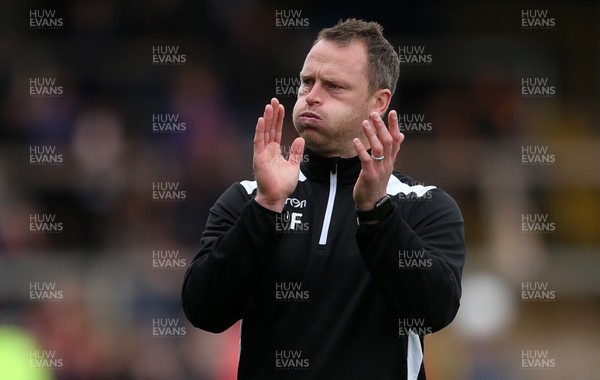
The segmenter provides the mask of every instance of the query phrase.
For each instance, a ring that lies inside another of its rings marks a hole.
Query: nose
[[[322,102],[322,89],[321,85],[317,82],[313,84],[313,85],[310,89],[305,98],[306,101],[308,105],[312,105],[319,104]]]

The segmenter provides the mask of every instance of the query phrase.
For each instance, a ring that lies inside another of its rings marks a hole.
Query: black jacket
[[[243,379],[425,379],[423,364],[423,337],[448,325],[456,315],[461,294],[461,278],[465,255],[463,220],[458,206],[446,192],[434,186],[424,186],[397,172],[390,177],[387,190],[395,205],[392,213],[379,224],[358,226],[352,192],[361,168],[358,158],[345,159],[321,157],[306,149],[298,184],[281,214],[267,210],[254,201],[256,181],[244,181],[232,185],[220,198],[211,210],[201,241],[201,249],[186,271],[182,294],[184,312],[193,326],[215,333],[224,331],[242,318],[241,348],[238,378]]]

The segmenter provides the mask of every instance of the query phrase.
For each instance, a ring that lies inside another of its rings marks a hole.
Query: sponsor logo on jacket
[[[287,198],[285,202],[285,205],[289,205],[294,208],[305,208],[307,204],[307,203],[306,199],[302,200],[301,200],[297,198],[293,198],[289,197],[291,198]]]

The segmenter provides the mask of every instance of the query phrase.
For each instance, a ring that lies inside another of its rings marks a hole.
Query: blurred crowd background
[[[457,200],[465,219],[468,251],[461,311],[452,326],[426,338],[426,367],[432,380],[591,379],[600,372],[600,230],[598,220],[600,208],[600,7],[597,1],[418,1],[349,3],[221,0],[196,1],[168,0],[15,1],[0,2],[0,380],[75,379],[176,379],[226,380],[235,379],[239,338],[238,324],[219,336],[191,328],[182,313],[179,296],[184,271],[196,252],[210,206],[231,183],[251,177],[252,138],[256,120],[271,97],[278,96],[287,109],[284,136],[287,145],[296,137],[290,117],[295,98],[289,90],[318,31],[346,16],[379,21],[391,43],[399,49],[422,47],[427,63],[403,65],[393,107],[409,117],[423,116],[429,131],[407,132],[396,168],[422,182],[441,186]],[[552,89],[550,96],[526,96],[523,89],[523,78],[547,78],[542,90]],[[178,63],[156,65],[154,47],[177,48]],[[157,115],[177,116],[179,131],[156,131],[152,122]],[[153,190],[165,184],[177,187],[180,200],[155,199]],[[55,94],[32,94],[32,84]],[[282,27],[283,19],[292,20],[293,26]],[[524,17],[537,25],[523,27]],[[32,155],[51,161],[36,162]]]

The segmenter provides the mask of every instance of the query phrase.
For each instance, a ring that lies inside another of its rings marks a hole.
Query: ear
[[[379,89],[374,92],[372,96],[373,105],[370,113],[374,111],[379,113],[383,117],[389,106],[391,101],[392,95],[390,89]]]

